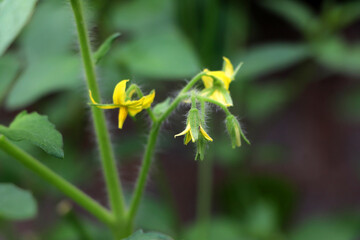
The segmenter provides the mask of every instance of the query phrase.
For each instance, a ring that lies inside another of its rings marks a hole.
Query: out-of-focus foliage
[[[12,42],[17,36],[29,19],[31,15],[36,4],[37,0],[3,0],[0,4],[0,56],[3,54]]]
[[[0,89],[0,103],[1,103],[10,87],[13,79],[14,79],[20,66],[16,59],[13,55],[7,54],[9,55],[4,56],[0,58],[0,70],[1,74]]]
[[[238,62],[242,61],[245,65],[241,70],[238,75],[238,79],[255,79],[266,74],[273,73],[277,71],[291,66],[298,63],[303,60],[309,57],[309,50],[306,45],[300,44],[278,43],[272,43],[270,44],[262,45],[254,47],[249,49],[244,53],[240,53],[236,58]]]
[[[12,184],[8,184],[0,183],[0,197],[1,195],[0,204],[0,219],[19,220],[24,220],[29,219],[35,217],[37,210],[37,205],[31,193],[27,191],[21,189]]]
[[[301,225],[294,230],[289,239],[294,240],[301,240],[305,239],[312,240],[319,239],[340,240],[344,240],[355,239],[359,237],[360,233],[360,215],[355,213],[345,214],[329,216],[314,217],[301,224]]]
[[[59,1],[50,1],[39,5],[30,24],[25,30],[23,37],[20,42],[22,53],[25,58],[25,68],[17,80],[9,94],[6,102],[6,106],[11,109],[17,109],[28,106],[40,98],[52,92],[67,89],[73,89],[79,85],[80,63],[79,58],[71,52],[71,45],[73,44],[74,30],[70,9],[65,8]]]
[[[151,232],[145,233],[141,230],[140,230],[136,232],[131,236],[125,239],[126,240],[173,240],[172,238],[160,233]]]

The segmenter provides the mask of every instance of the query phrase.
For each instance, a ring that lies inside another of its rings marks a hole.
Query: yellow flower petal
[[[220,91],[216,90],[215,90],[211,96],[209,97],[225,105],[227,104],[225,99],[223,95],[222,95]]]
[[[125,102],[125,95],[126,83],[130,80],[123,80],[117,84],[114,90],[113,95],[113,103],[116,104],[123,105]]]
[[[144,109],[149,108],[154,100],[155,94],[155,90],[154,90],[148,95],[143,97],[143,107]]]
[[[140,106],[138,107],[128,107],[127,109],[129,113],[131,116],[135,116],[135,115],[143,110],[144,109]]]
[[[188,134],[190,135],[192,142],[195,142],[195,138],[193,136],[191,132],[191,129]]]
[[[175,135],[174,138],[178,137],[179,136],[184,135],[188,132],[190,131],[190,124],[188,123],[185,129],[185,130],[180,133]]]
[[[122,129],[124,122],[127,116],[128,112],[127,108],[124,107],[120,107],[119,112],[118,122],[118,126],[121,130]]]
[[[127,101],[122,104],[123,106],[130,107],[134,107],[134,108],[138,107],[142,107],[144,99],[140,98],[142,99],[137,100]]]
[[[190,132],[186,134],[184,144],[187,145],[190,141],[191,139],[192,141],[192,136]]]
[[[210,71],[207,74],[208,76],[212,76],[218,79],[223,82],[224,86],[224,87],[227,91],[229,88],[229,84],[230,86],[231,79],[230,77],[226,75],[224,71]]]
[[[102,109],[114,109],[120,107],[112,104],[98,104],[93,98],[91,91],[89,89],[89,96],[91,100],[92,104],[94,104],[95,107]]]
[[[208,76],[202,76],[201,78],[205,87],[205,88],[209,88],[213,87],[213,78]]]
[[[224,64],[224,71],[227,76],[232,80],[234,74],[234,70],[233,66],[228,58],[224,57],[223,56]]]
[[[207,140],[212,142],[213,140],[205,131],[202,127],[203,126],[200,126],[200,130],[201,134],[206,138],[204,139],[208,139]]]

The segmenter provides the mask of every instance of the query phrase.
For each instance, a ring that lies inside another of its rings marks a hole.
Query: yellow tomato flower
[[[186,135],[185,136],[184,144],[187,145],[190,141],[195,142],[195,139],[193,135],[191,130],[190,123],[187,123],[185,130],[178,134],[177,134],[174,136],[175,138],[182,135]],[[212,142],[213,140],[206,132],[202,127],[201,125],[199,126],[200,132],[205,139]]]
[[[128,114],[130,114],[130,116],[134,116],[138,113],[144,109],[149,108],[154,99],[155,95],[154,89],[149,95],[143,97],[138,100],[131,100],[132,92],[131,96],[127,96],[125,91],[126,87],[126,83],[130,80],[121,80],[116,86],[113,93],[113,104],[100,104],[95,101],[92,96],[91,91],[89,91],[89,94],[92,104],[93,105],[101,109],[112,109],[119,108],[118,127],[122,129],[125,120]]]
[[[232,101],[230,96],[229,87],[231,81],[233,81],[236,74],[240,67],[241,67],[242,63],[239,64],[235,71],[232,64],[228,58],[223,57],[224,61],[223,71],[209,71],[207,68],[203,71],[207,74],[201,77],[205,88],[201,95],[203,95],[219,102],[227,106],[233,106]]]

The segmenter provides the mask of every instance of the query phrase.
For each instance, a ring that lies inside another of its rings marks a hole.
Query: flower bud
[[[191,108],[188,115],[188,121],[190,125],[190,130],[192,135],[196,142],[198,140],[199,136],[200,118],[199,112],[197,108]]]
[[[237,120],[235,116],[231,115],[229,115],[226,119],[226,124],[227,130],[232,142],[232,146],[233,148],[242,146],[241,145],[241,135],[243,135],[241,129],[239,121]]]

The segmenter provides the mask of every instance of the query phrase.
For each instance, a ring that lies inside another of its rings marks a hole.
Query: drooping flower
[[[177,134],[174,136],[175,138],[182,135],[185,135],[184,144],[187,145],[190,141],[195,142],[194,134],[192,132],[192,128],[190,127],[190,123],[187,123],[185,130],[178,134]],[[206,132],[200,124],[199,128],[201,135],[207,140],[212,142],[213,140]]]
[[[154,89],[148,96],[144,96],[137,100],[131,100],[133,93],[126,95],[126,83],[130,80],[121,80],[116,86],[113,93],[113,104],[100,104],[95,101],[92,96],[91,91],[89,91],[89,95],[93,106],[95,106],[101,109],[112,109],[119,108],[118,127],[122,129],[125,120],[128,114],[131,116],[135,116],[136,114],[140,112],[144,109],[149,108],[154,99],[155,95]]]
[[[228,115],[225,122],[226,124],[227,130],[231,140],[233,148],[242,146],[241,145],[241,138],[243,138],[247,144],[250,144],[250,142],[246,137],[244,133],[241,128],[239,121],[237,120],[235,116],[231,115]]]
[[[208,97],[221,103],[228,107],[233,105],[229,90],[229,85],[234,79],[236,74],[240,67],[241,67],[242,63],[239,64],[235,71],[232,64],[228,58],[223,57],[224,61],[223,70],[221,71],[210,71],[207,69],[203,70],[206,75],[202,76],[202,80],[205,88],[202,92],[202,95]]]

